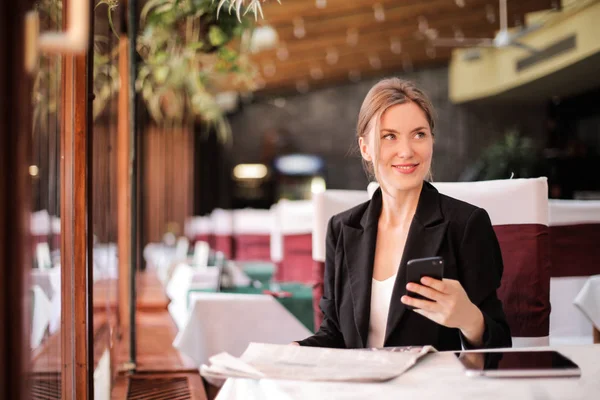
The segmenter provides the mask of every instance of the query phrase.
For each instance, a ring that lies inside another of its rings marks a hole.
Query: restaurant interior
[[[600,0],[19,0],[0,5],[0,269],[0,399],[278,399],[447,398],[592,399],[600,392],[600,73]],[[253,342],[286,346],[316,333],[323,322],[324,271],[332,255],[327,237],[329,219],[380,194],[378,180],[364,168],[357,138],[357,122],[363,100],[372,87],[387,76],[411,81],[427,95],[435,109],[435,137],[430,181],[436,191],[485,209],[498,240],[504,266],[498,294],[510,329],[513,350],[556,350],[576,363],[582,374],[576,378],[541,377],[494,379],[466,377],[459,362],[444,352],[429,355],[417,366],[391,381],[354,383],[231,377],[222,380],[203,372],[221,352],[240,358]]]

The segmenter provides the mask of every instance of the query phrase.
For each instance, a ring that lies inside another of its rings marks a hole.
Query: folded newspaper
[[[427,353],[436,352],[434,348],[430,346],[414,348],[391,348],[387,351],[368,351],[369,349],[335,349],[286,345],[279,345],[256,343],[251,343],[241,357],[237,358],[227,353],[219,353],[209,359],[210,366],[202,365],[200,371],[202,376],[209,379],[243,378],[256,379],[271,379],[344,382],[384,382],[395,378],[401,375],[413,366]]]

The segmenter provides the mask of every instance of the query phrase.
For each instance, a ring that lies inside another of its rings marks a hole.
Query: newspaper
[[[241,378],[344,382],[383,382],[396,378],[412,367],[424,356],[428,353],[437,351],[431,346],[413,348],[393,348],[389,351],[368,351],[371,349],[335,349],[286,345],[278,345],[258,343],[251,343],[240,358],[234,357],[227,353],[221,353],[209,358],[210,366],[202,365],[200,371],[202,376],[211,379]]]

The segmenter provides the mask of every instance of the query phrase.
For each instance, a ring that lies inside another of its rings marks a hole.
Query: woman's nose
[[[406,139],[401,139],[397,141],[397,146],[396,151],[397,155],[401,158],[410,158],[414,155],[414,151],[410,142],[410,140]]]

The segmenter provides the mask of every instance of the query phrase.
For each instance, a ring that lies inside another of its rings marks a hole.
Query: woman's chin
[[[396,176],[391,179],[384,181],[384,186],[391,189],[395,191],[403,191],[420,190],[424,179],[422,175],[412,174],[407,176]]]

